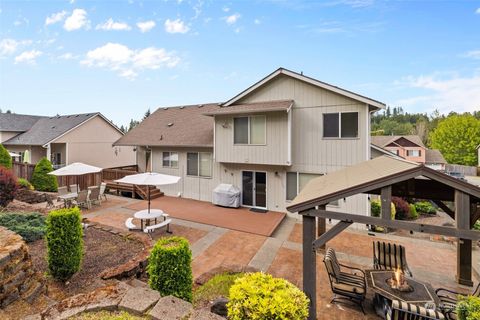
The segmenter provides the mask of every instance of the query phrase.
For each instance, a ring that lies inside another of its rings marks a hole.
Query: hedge
[[[47,260],[50,274],[55,278],[63,281],[68,279],[80,269],[83,253],[83,232],[81,222],[81,216],[80,209],[76,207],[74,208],[54,210],[49,213],[46,220]]]
[[[459,301],[457,304],[457,314],[459,320],[476,320],[480,319],[480,297],[472,296],[465,297],[459,296]]]
[[[0,207],[5,207],[13,200],[18,189],[18,185],[16,179],[11,170],[4,167],[0,166]]]
[[[148,283],[151,288],[160,292],[162,296],[172,295],[190,302],[192,301],[192,288],[193,282],[191,264],[192,256],[188,241],[181,237],[175,237],[162,238],[157,241],[153,248],[149,257],[149,262],[147,268],[147,273],[149,277]]]
[[[44,156],[36,165],[33,173],[31,181],[35,189],[39,191],[56,192],[58,188],[58,183],[56,177],[48,174],[48,173],[53,171],[53,167],[50,161]]]
[[[430,214],[436,214],[436,210],[435,208],[430,202],[426,201],[419,201],[414,204],[417,211],[418,212],[420,212]]]
[[[0,215],[0,225],[5,227],[10,230],[15,232],[23,237],[26,242],[32,242],[39,239],[43,238],[45,231],[45,217],[38,213],[4,213]]]
[[[417,219],[419,215],[414,204],[409,204],[409,210],[410,208],[409,214],[411,219]]]
[[[0,145],[0,166],[10,169],[12,168],[12,159],[5,147],[1,144]]]
[[[259,272],[248,274],[241,278],[237,279],[230,289],[229,294],[229,302],[227,303],[228,313],[228,319],[233,320],[241,320],[245,319],[256,320],[267,319],[272,320],[289,319],[302,320],[307,318],[309,301],[304,293],[285,279],[275,278],[268,274]]]

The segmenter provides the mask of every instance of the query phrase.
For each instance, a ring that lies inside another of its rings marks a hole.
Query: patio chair
[[[392,243],[388,243],[381,241],[373,241],[373,259],[374,269],[381,270],[395,270],[399,269],[403,271],[402,272],[407,274],[411,277],[413,276],[411,271],[408,266],[406,258],[405,249],[402,245]]]
[[[440,300],[441,304],[440,308],[448,319],[457,319],[456,308],[459,296],[467,296],[463,293],[457,292],[456,291],[444,288],[438,288],[435,292]],[[480,297],[480,281],[479,283],[471,295],[476,297]]]
[[[324,258],[324,261],[328,275],[331,289],[334,294],[334,296],[330,303],[342,302],[340,301],[345,300],[355,303],[359,306],[364,314],[363,301],[365,300],[366,290],[366,285],[365,274],[362,269],[355,268],[341,264],[337,260],[335,252],[333,248],[328,248]],[[358,271],[359,274],[343,271],[342,268],[346,268],[352,271]]]
[[[88,187],[89,192],[90,190],[89,196],[89,200],[91,204],[95,204],[94,203],[99,205],[101,204],[100,195],[100,188],[97,186],[93,186],[95,187]]]
[[[100,186],[100,193],[99,198],[101,202],[102,196],[107,202],[107,196],[105,192],[106,190],[106,185],[108,185],[104,182],[102,182]]]
[[[410,320],[441,320],[445,319],[444,314],[438,311],[426,308],[405,302],[397,300],[393,300],[391,307],[389,306],[387,310],[386,319],[389,320],[407,319]]]
[[[90,209],[90,201],[88,197],[88,190],[84,190],[79,192],[77,197],[74,201],[75,205],[76,205],[79,207],[85,207],[88,209]]]
[[[77,192],[79,191],[78,189],[78,185],[76,184],[72,184],[69,186],[70,192],[75,193],[73,192]]]
[[[68,187],[66,186],[61,186],[63,187],[58,187],[58,195],[60,196],[68,193]]]

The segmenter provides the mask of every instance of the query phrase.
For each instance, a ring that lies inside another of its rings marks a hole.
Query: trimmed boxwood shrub
[[[169,237],[159,239],[154,246],[149,257],[149,262],[147,267],[147,271],[149,278],[148,283],[151,288],[160,292],[162,296],[172,295],[190,302],[192,301],[192,288],[193,282],[191,264],[192,256],[188,241],[184,238],[180,237]]]
[[[436,214],[436,210],[435,208],[430,202],[426,201],[420,201],[415,203],[415,207],[418,213],[419,212],[429,214]]]
[[[58,187],[57,177],[47,174],[53,171],[53,167],[50,161],[44,156],[36,165],[33,173],[31,182],[37,191],[57,192]]]
[[[13,174],[11,170],[4,167],[0,166],[0,207],[5,207],[13,200],[18,189],[17,179]]]
[[[55,278],[63,281],[68,279],[80,269],[83,253],[83,232],[81,222],[81,215],[79,207],[74,208],[54,210],[49,213],[46,220],[46,224],[47,256],[49,272]]]
[[[5,147],[1,144],[0,145],[0,166],[2,166],[8,169],[11,169],[12,167],[12,159]]]
[[[392,202],[394,203],[396,210],[396,219],[401,220],[406,220],[410,219],[410,207],[407,201],[399,197],[392,197]]]
[[[32,242],[39,239],[43,238],[45,231],[45,217],[38,213],[4,213],[0,215],[0,226],[3,226],[10,230],[15,232],[23,237],[26,242]]]
[[[268,274],[259,272],[248,274],[241,278],[237,279],[230,289],[229,294],[229,301],[227,305],[228,311],[228,318],[231,320],[240,320],[247,319],[256,320],[267,319],[271,320],[282,319],[291,319],[302,320],[307,318],[309,301],[304,293],[285,279],[275,278]]]
[[[19,178],[18,177],[17,182],[20,188],[31,190],[34,190],[34,188],[32,184],[27,180],[23,178]]]
[[[411,220],[412,219],[417,219],[419,215],[418,214],[418,213],[414,204],[409,204],[409,208],[410,209],[409,211]]]
[[[480,298],[475,296],[469,296],[467,297],[459,296],[459,301],[457,304],[457,314],[459,320],[476,320],[480,319]]]
[[[381,211],[381,205],[380,200],[375,200],[371,201],[371,216],[376,217],[380,217]],[[392,201],[391,206],[391,219],[393,220],[395,219],[396,211],[396,210],[394,205]]]

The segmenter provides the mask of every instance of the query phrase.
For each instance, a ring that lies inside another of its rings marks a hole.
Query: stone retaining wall
[[[0,308],[4,308],[11,303],[21,298],[31,303],[44,288],[43,284],[39,281],[39,277],[34,273],[30,256],[26,245],[21,236],[5,228],[0,226]]]

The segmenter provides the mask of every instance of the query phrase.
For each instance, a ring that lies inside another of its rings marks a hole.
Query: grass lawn
[[[216,275],[204,284],[194,290],[193,295],[193,303],[194,307],[199,307],[206,306],[212,301],[220,297],[228,297],[230,287],[232,286],[236,279],[242,277],[245,273],[225,273]]]

